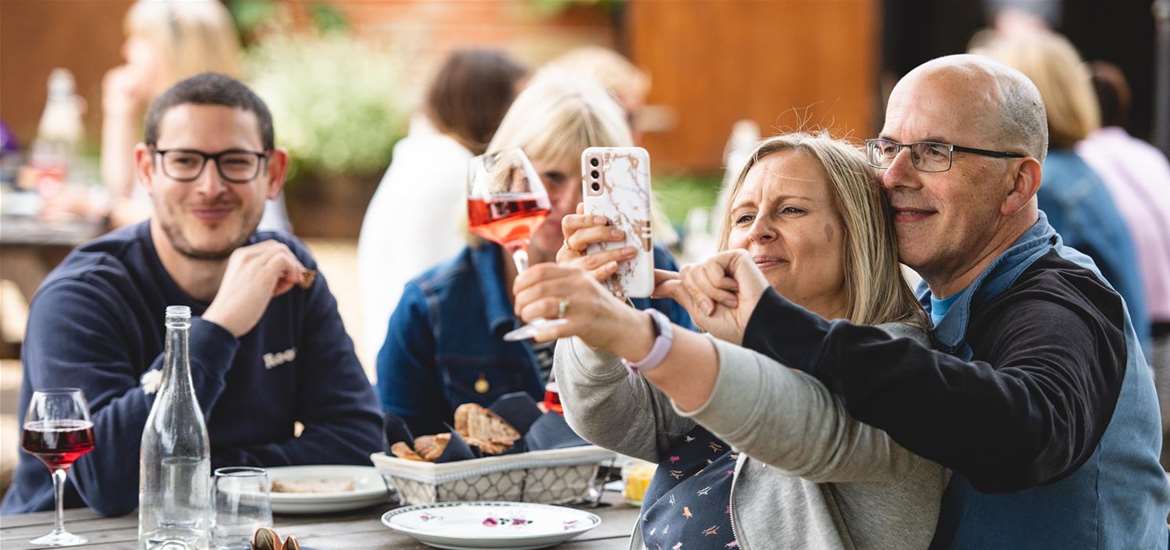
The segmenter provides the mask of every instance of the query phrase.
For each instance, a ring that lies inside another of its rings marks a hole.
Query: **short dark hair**
[[[1097,97],[1101,113],[1101,125],[1105,127],[1112,126],[1124,127],[1128,122],[1128,117],[1131,100],[1131,94],[1129,86],[1123,72],[1116,66],[1110,63],[1102,61],[1089,62],[1091,78]]]
[[[518,84],[526,74],[526,69],[503,51],[488,49],[463,49],[454,51],[445,60],[427,91],[425,111],[429,119],[441,132],[450,134],[476,154],[483,153],[517,93]]]
[[[225,106],[244,110],[252,113],[257,117],[258,127],[264,150],[274,149],[274,128],[271,114],[263,100],[242,82],[222,74],[206,72],[191,77],[181,81],[170,87],[152,102],[146,116],[144,141],[147,145],[156,146],[159,136],[159,125],[165,113],[174,107],[185,104]]]

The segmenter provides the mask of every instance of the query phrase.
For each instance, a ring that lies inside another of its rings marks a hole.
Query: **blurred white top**
[[[466,245],[466,182],[468,165],[473,154],[453,139],[437,132],[422,116],[412,119],[409,133],[395,145],[391,164],[369,204],[361,229],[358,246],[358,274],[363,306],[362,340],[358,350],[367,368],[373,365],[385,338],[389,319],[398,302],[405,284],[424,270],[454,255]]]

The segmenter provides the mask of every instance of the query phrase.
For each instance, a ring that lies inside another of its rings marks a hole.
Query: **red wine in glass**
[[[468,199],[469,229],[478,236],[501,245],[510,250],[527,245],[533,232],[543,223],[550,212],[546,201],[542,202],[537,196],[527,193],[508,193]]]
[[[33,391],[23,422],[22,448],[42,461],[50,471],[54,487],[56,510],[54,528],[50,533],[32,540],[31,544],[38,546],[73,546],[86,543],[86,538],[67,532],[64,526],[62,497],[69,469],[76,460],[94,449],[95,444],[92,421],[89,414],[88,405],[80,389],[74,388],[50,388]]]
[[[93,423],[85,420],[39,420],[25,423],[22,435],[22,448],[39,459],[51,470],[68,468],[80,457],[93,450],[94,444]]]

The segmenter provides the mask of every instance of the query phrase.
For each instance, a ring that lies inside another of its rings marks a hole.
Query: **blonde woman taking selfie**
[[[554,317],[563,309],[568,323],[545,332],[541,339],[559,338],[554,364],[567,420],[578,433],[595,444],[659,464],[633,535],[632,548],[731,548],[900,549],[927,548],[933,534],[947,474],[940,466],[906,451],[883,432],[849,418],[841,402],[816,380],[727,340],[742,332],[729,312],[733,293],[719,299],[729,303],[693,302],[680,278],[703,275],[694,268],[680,275],[660,271],[656,294],[677,299],[709,336],[673,326],[656,314],[632,310],[606,292],[597,280],[607,278],[614,265],[588,272],[575,266],[587,244],[600,241],[603,226],[590,216],[576,215],[564,219],[565,244],[555,265],[536,266],[516,277],[516,310],[524,320]],[[747,251],[737,257],[760,268],[750,284],[770,287],[823,318],[878,325],[894,335],[924,340],[926,317],[900,276],[889,211],[860,150],[824,135],[797,133],[768,138],[758,146],[732,188],[720,248]]]

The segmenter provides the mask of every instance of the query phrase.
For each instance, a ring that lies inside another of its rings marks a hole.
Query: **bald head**
[[[984,145],[999,149],[1025,152],[1043,163],[1048,147],[1048,132],[1044,105],[1037,87],[1021,72],[984,56],[964,54],[936,58],[917,67],[900,80],[891,93],[890,109],[909,109],[925,100],[933,102],[938,109],[950,112],[959,122],[958,126],[977,133]]]
[[[947,296],[963,288],[1036,221],[1038,214],[1035,195],[1040,185],[1048,137],[1044,106],[1036,87],[1020,72],[985,57],[960,55],[940,58],[921,65],[902,78],[891,93],[880,137],[903,144],[927,141],[941,142],[966,147],[952,152],[950,166],[937,172],[918,169],[913,153],[901,150],[881,174],[882,185],[894,211],[900,260],[921,274],[938,296]],[[1024,158],[997,156],[996,152],[1024,154]]]

